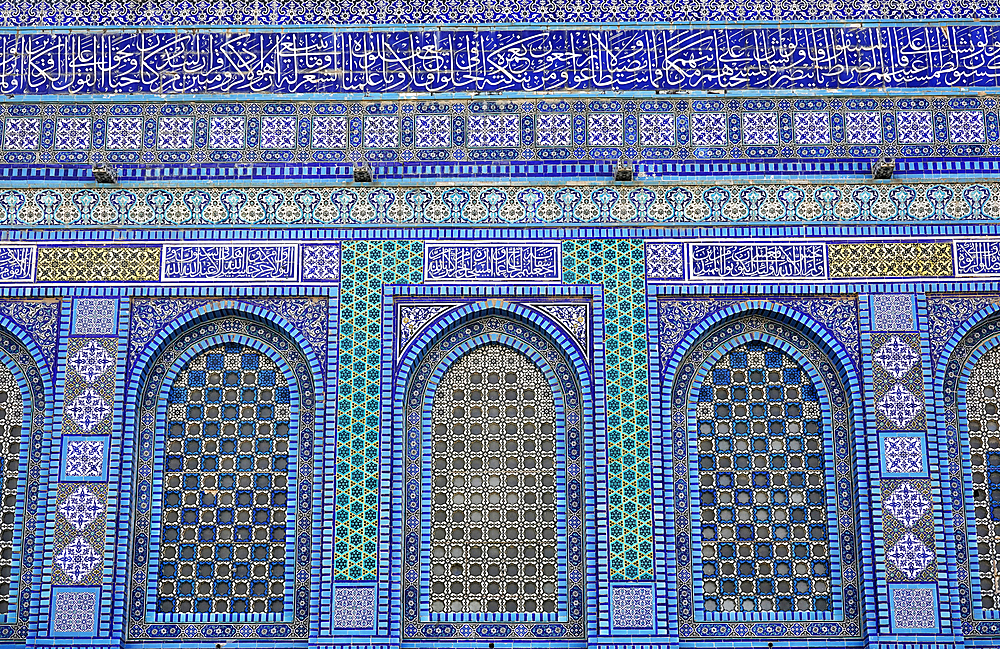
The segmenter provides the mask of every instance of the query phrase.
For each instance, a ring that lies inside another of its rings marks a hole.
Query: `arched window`
[[[12,565],[15,543],[19,480],[21,468],[21,443],[25,425],[30,420],[26,418],[25,399],[18,381],[6,363],[0,362],[0,614],[7,614],[11,607],[10,594],[11,578],[14,567]]]
[[[558,575],[556,490],[558,477],[554,394],[541,370],[524,355],[508,347],[496,344],[478,347],[450,366],[434,393],[432,421],[433,520],[431,550],[430,611],[435,612],[474,613],[519,613],[556,612]]]
[[[583,637],[585,633],[585,528],[583,450],[584,412],[577,375],[558,347],[538,329],[499,315],[472,320],[443,335],[424,352],[409,376],[405,395],[405,510],[403,518],[402,629],[406,638],[430,640],[452,637],[492,638],[497,630],[475,622],[499,622],[511,637]]]
[[[833,329],[808,330],[792,320],[809,318],[790,310],[782,320],[770,317],[772,306],[725,315],[699,335],[679,333],[675,305],[684,301],[663,299],[660,304],[661,340],[676,340],[681,358],[665,364],[664,395],[669,401],[669,443],[663,446],[668,469],[665,479],[676,551],[667,569],[676,593],[681,638],[697,638],[710,627],[722,637],[763,639],[769,635],[768,625],[748,624],[746,634],[736,630],[738,622],[797,620],[819,623],[806,627],[806,633],[829,633],[855,638],[861,630],[860,603],[859,520],[856,493],[865,486],[854,465],[862,413],[850,397],[858,382],[853,370],[860,361],[856,348],[846,346],[857,332],[848,326],[853,305],[845,300],[835,304],[844,316]]]
[[[974,516],[975,520],[981,604],[984,609],[1000,609],[1000,411],[1000,347],[992,347],[973,364],[967,387],[966,396]]]
[[[704,605],[708,612],[806,612],[831,610],[830,519],[827,506],[834,493],[828,488],[827,443],[817,389],[801,366],[788,353],[759,341],[752,341],[728,350],[708,371],[697,395],[697,471]]]
[[[286,551],[288,538],[289,470],[291,407],[288,381],[274,361],[258,350],[236,343],[225,343],[202,351],[183,366],[169,390],[156,610],[161,613],[284,613],[286,574],[292,569]]]
[[[183,328],[158,349],[156,357],[136,370],[142,387],[135,419],[135,456],[129,615],[134,630],[156,622],[204,624],[206,633],[236,633],[239,625],[249,622],[288,622],[295,638],[306,632],[310,611],[312,544],[312,476],[315,415],[313,372],[301,347],[286,333],[246,317],[225,315]]]

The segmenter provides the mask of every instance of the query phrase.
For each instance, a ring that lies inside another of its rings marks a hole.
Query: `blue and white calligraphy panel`
[[[612,29],[509,31],[343,31],[230,33],[209,31],[121,33],[9,33],[0,35],[0,92],[7,95],[253,93],[538,92],[542,91],[777,90],[868,88],[996,87],[1000,50],[990,44],[1000,39],[1000,26],[937,27],[828,27],[733,29]],[[182,147],[204,136],[184,114],[161,119],[160,148]],[[27,143],[40,137],[32,125],[10,136]],[[391,148],[394,140],[386,134],[381,142]]]
[[[0,245],[0,282],[24,282],[33,280],[36,256],[35,246]]]
[[[1000,276],[1000,240],[978,239],[979,240],[956,241],[954,245],[955,265],[956,276]]]
[[[161,277],[163,281],[194,281],[217,280],[248,281],[291,281],[297,278],[297,245],[165,245],[163,252]]]
[[[826,244],[758,243],[688,243],[689,278],[693,280],[755,279],[760,280],[818,280],[827,278]]]
[[[439,244],[425,243],[424,276],[426,282],[502,282],[511,281],[534,282],[559,282],[561,278],[561,245],[557,243],[529,244]]]

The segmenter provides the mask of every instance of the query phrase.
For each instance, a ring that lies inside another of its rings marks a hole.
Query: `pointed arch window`
[[[310,611],[312,522],[308,510],[312,494],[311,474],[314,416],[314,383],[302,350],[286,334],[246,318],[222,317],[185,331],[163,349],[144,371],[145,380],[135,421],[137,425],[132,560],[130,566],[130,619],[133,625],[181,621],[211,625],[213,631],[230,633],[246,622],[294,623],[288,627],[295,638],[306,632]]]
[[[405,509],[404,517],[403,634],[410,639],[430,639],[453,636],[470,623],[475,637],[488,638],[491,631],[475,622],[500,622],[507,631],[520,637],[581,637],[585,632],[585,522],[583,492],[583,408],[576,376],[558,348],[532,327],[497,316],[467,322],[429,349],[414,369],[406,392]]]

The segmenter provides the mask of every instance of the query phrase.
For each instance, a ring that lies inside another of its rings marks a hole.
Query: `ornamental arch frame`
[[[851,395],[862,394],[860,374],[842,342],[822,324],[810,316],[777,300],[747,300],[721,308],[706,315],[670,349],[659,349],[658,359],[661,380],[658,392],[660,431],[652,448],[653,465],[663,466],[661,475],[653,480],[654,511],[662,511],[662,520],[657,526],[657,572],[668,593],[677,600],[664,617],[671,634],[683,642],[709,632],[711,627],[722,622],[727,628],[742,621],[749,624],[753,635],[770,638],[781,637],[782,620],[772,615],[736,615],[722,621],[695,611],[689,586],[687,596],[682,596],[678,570],[690,570],[693,540],[679,529],[693,522],[690,486],[677,484],[678,471],[687,477],[689,466],[689,448],[693,444],[691,398],[697,376],[703,376],[720,349],[754,339],[760,340],[792,355],[815,383],[822,400],[830,401],[828,380],[821,380],[812,360],[804,363],[800,345],[790,344],[788,336],[797,336],[802,345],[812,345],[828,364],[845,397],[847,445],[838,450],[832,429],[826,436],[834,451],[849,461],[856,482],[845,495],[842,478],[831,497],[841,501],[847,496],[853,524],[849,556],[856,564],[870,548],[870,523],[867,519],[867,508],[861,496],[870,480],[868,451],[865,445],[864,401]],[[787,615],[787,622],[797,619],[808,624],[807,635],[857,637],[862,633],[865,614],[874,598],[874,590],[866,580],[844,591],[844,607],[837,609],[855,621],[849,625],[815,616]],[[781,335],[735,333],[719,334],[746,318],[758,318],[764,326],[769,324],[783,331]],[[766,624],[769,619],[779,626],[769,630],[752,622],[759,621]],[[696,348],[703,356],[692,366],[691,355]],[[709,343],[714,335],[720,342]],[[665,539],[672,534],[672,544]]]
[[[582,633],[565,640],[572,643],[596,634],[600,623],[605,622],[607,613],[587,614],[588,607],[593,610],[598,601],[598,592],[607,593],[606,558],[607,534],[598,518],[598,505],[605,497],[605,470],[595,463],[595,440],[604,436],[599,388],[587,355],[559,324],[540,311],[508,299],[488,299],[457,306],[434,319],[403,350],[391,376],[390,408],[383,412],[382,425],[383,439],[392,438],[392,456],[383,459],[382,482],[382,503],[389,493],[400,495],[391,499],[391,507],[380,509],[381,546],[389,551],[380,558],[379,583],[389,594],[388,616],[379,632],[399,638],[407,646],[449,646],[462,640],[446,637],[419,639],[405,638],[403,631],[404,615],[401,577],[404,559],[403,522],[406,488],[404,483],[406,438],[404,422],[406,397],[417,369],[430,351],[443,340],[468,325],[492,317],[523,326],[552,346],[565,361],[579,390],[581,406],[583,474],[582,478],[583,543],[586,554],[593,554],[603,560],[604,569],[595,570],[588,566],[583,580]],[[525,354],[530,353],[530,346],[510,336],[495,333],[468,337],[435,366],[435,380],[439,381],[449,367],[466,352],[486,344],[501,344]],[[567,634],[563,631],[533,637],[541,645],[558,642]],[[508,631],[491,636],[489,631],[476,635],[481,640],[502,639]],[[422,387],[424,404],[433,398],[432,390],[426,385]],[[537,365],[551,381],[555,378],[541,365]]]
[[[165,397],[175,377],[189,360],[211,348],[232,342],[260,352],[277,365],[288,382],[293,413],[289,438],[297,450],[297,459],[289,463],[290,488],[288,501],[295,519],[286,544],[291,550],[285,562],[292,576],[286,576],[285,612],[260,616],[249,613],[205,615],[196,621],[204,625],[202,633],[226,634],[253,619],[265,624],[261,629],[270,637],[307,638],[311,616],[310,603],[316,585],[305,575],[318,560],[311,549],[317,546],[320,527],[317,523],[315,466],[322,451],[315,442],[323,427],[322,389],[324,375],[314,350],[302,333],[282,316],[266,308],[238,300],[218,300],[178,315],[134,354],[126,395],[126,408],[133,407],[136,415],[124,418],[122,502],[127,503],[122,525],[134,530],[129,549],[124,591],[117,598],[125,610],[129,637],[169,637],[176,624],[176,614],[164,615],[150,610],[150,589],[156,589],[150,561],[156,522],[151,517],[150,503],[163,497],[163,488],[154,485],[158,474],[162,480],[162,439],[165,423]],[[143,400],[156,400],[152,439],[145,443],[140,432],[149,422],[140,421],[144,414]],[[137,468],[150,461],[161,468],[152,471],[144,483]],[[217,325],[233,327],[241,323],[250,331],[213,331]],[[145,535],[137,528],[139,515],[149,518]],[[172,359],[166,359],[169,350],[179,348]],[[148,392],[155,383],[156,395]]]

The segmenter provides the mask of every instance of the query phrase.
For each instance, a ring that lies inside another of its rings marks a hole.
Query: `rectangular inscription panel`
[[[958,241],[954,242],[955,250],[955,274],[961,276],[1000,275],[1000,240],[980,240],[976,241]]]
[[[425,258],[424,277],[427,282],[502,282],[506,281],[557,282],[561,280],[561,243],[535,244],[429,244],[425,245]]]
[[[27,246],[5,245],[0,248],[0,282],[30,282],[34,279],[35,250],[34,246]]]
[[[234,280],[273,281],[291,281],[296,279],[297,259],[297,247],[293,245],[168,245],[164,247],[162,281]]]
[[[706,280],[747,279],[824,279],[826,275],[825,245],[820,243],[814,244],[789,244],[785,243],[765,244],[748,243],[734,244],[689,244],[690,278]]]

